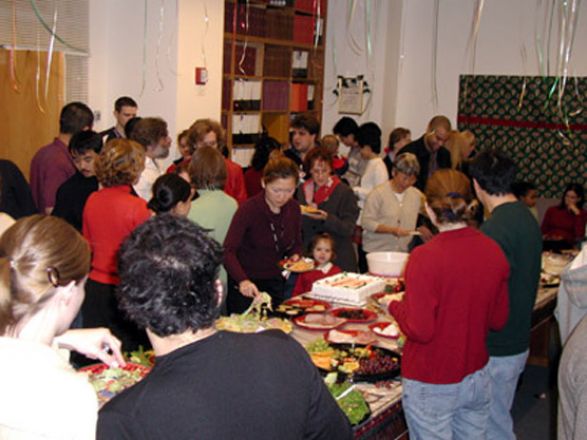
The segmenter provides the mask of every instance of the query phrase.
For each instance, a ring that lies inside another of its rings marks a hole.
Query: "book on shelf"
[[[266,12],[266,22],[265,35],[267,38],[271,38],[283,40],[292,40],[293,24],[292,16],[286,11],[278,9],[268,9]]]
[[[225,2],[224,31],[231,34],[235,31],[239,34],[260,37],[265,37],[265,9],[259,5],[250,5],[248,6],[244,3],[231,3]]]
[[[229,79],[224,78],[223,80],[222,89],[222,110],[226,110],[226,111],[230,110],[231,96],[232,87],[231,86],[231,80]]]
[[[313,43],[314,35],[314,17],[310,16],[298,15],[294,15],[293,32],[293,40],[298,43],[306,44],[310,45]]]
[[[290,76],[291,66],[291,48],[283,46],[266,45],[264,50],[263,71],[264,76],[275,77],[283,77],[285,78]]]
[[[290,107],[290,111],[295,112],[302,112],[308,110],[308,102],[307,98],[308,94],[308,85],[301,83],[291,83]]]

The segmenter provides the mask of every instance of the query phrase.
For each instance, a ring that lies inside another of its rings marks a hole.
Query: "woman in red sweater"
[[[454,170],[443,169],[436,172],[429,178],[426,190],[426,209],[432,221],[440,231],[433,239],[412,251],[405,273],[406,292],[402,302],[392,301],[388,308],[407,337],[402,359],[403,403],[411,439],[460,438],[464,439],[483,438],[489,416],[489,379],[486,367],[489,359],[486,343],[488,331],[502,329],[508,318],[508,287],[509,265],[498,244],[477,230],[466,226],[471,199],[471,184],[464,174]]]
[[[565,190],[561,202],[558,206],[551,207],[547,210],[541,227],[544,240],[544,248],[547,250],[556,250],[573,248],[585,235],[585,228],[587,221],[587,211],[583,209],[584,199],[584,191],[582,186],[575,183],[570,183]]]
[[[109,142],[96,160],[96,175],[102,188],[90,195],[83,211],[83,235],[89,242],[92,252],[91,270],[86,285],[86,295],[82,308],[83,327],[108,327],[122,342],[124,351],[136,349],[140,345],[149,345],[145,334],[124,318],[118,310],[114,291],[119,283],[117,263],[117,252],[124,239],[139,225],[152,216],[145,201],[132,193],[132,185],[137,182],[144,167],[145,159],[144,148],[138,143],[125,139],[117,139]]]

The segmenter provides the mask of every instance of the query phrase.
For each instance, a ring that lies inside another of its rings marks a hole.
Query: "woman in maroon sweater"
[[[298,167],[290,160],[283,156],[269,161],[263,172],[262,192],[250,198],[240,206],[233,218],[224,242],[224,264],[229,275],[228,287],[227,308],[229,313],[240,313],[249,306],[253,298],[258,296],[264,290],[272,296],[274,305],[280,304],[284,299],[284,281],[278,263],[284,258],[299,259],[302,250],[301,227],[301,213],[299,203],[292,199],[298,180]]]
[[[483,438],[489,415],[489,379],[486,366],[489,359],[486,343],[488,331],[502,329],[508,318],[508,286],[509,266],[506,258],[497,243],[465,223],[472,197],[468,178],[458,171],[445,169],[436,172],[430,177],[426,188],[427,212],[440,233],[427,243],[415,249],[410,256],[405,272],[406,292],[402,302],[393,301],[388,308],[407,337],[402,359],[403,403],[411,438]]]
[[[584,191],[582,186],[575,183],[571,183],[565,189],[561,203],[557,206],[551,207],[547,210],[541,227],[544,240],[544,248],[547,250],[555,250],[573,248],[585,235],[585,228],[587,221],[587,211],[583,209],[584,199]]]

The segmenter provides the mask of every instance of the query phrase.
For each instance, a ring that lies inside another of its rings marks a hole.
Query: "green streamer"
[[[83,53],[83,54],[87,54],[87,51],[84,50],[71,45],[64,40],[55,32],[51,28],[45,21],[42,17],[39,10],[35,0],[30,0],[30,3],[35,14],[37,18],[41,24],[56,40],[60,42],[67,47],[75,51]]]

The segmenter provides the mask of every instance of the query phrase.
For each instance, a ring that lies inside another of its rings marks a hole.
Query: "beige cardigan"
[[[410,230],[415,230],[418,215],[423,205],[424,195],[414,187],[409,187],[404,193],[404,197],[401,204],[395,195],[389,181],[374,188],[367,198],[362,214],[363,240],[363,247],[366,252],[393,251],[406,252],[413,236],[403,237],[397,237],[391,234],[374,232],[379,224],[383,224],[394,227],[399,227]]]

